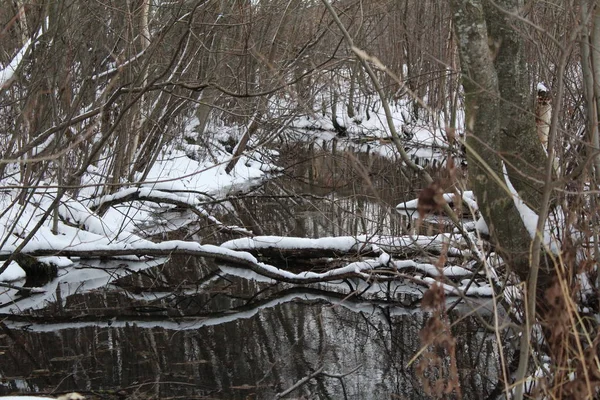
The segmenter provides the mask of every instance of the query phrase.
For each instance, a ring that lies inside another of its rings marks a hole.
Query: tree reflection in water
[[[187,398],[233,398],[271,398],[318,370],[322,371],[292,393],[294,397],[321,398],[381,398],[419,398],[422,388],[409,361],[420,348],[419,333],[427,316],[418,309],[418,288],[399,284],[376,287],[361,297],[348,295],[348,287],[345,283],[305,287],[253,281],[223,273],[216,267],[189,260],[178,274],[172,266],[185,261],[173,259],[169,264],[134,273],[103,288],[62,297],[63,302],[55,301],[28,315],[4,314],[0,368],[5,379],[0,392],[103,391],[108,394],[121,392],[146,398],[182,397]],[[494,388],[499,373],[494,335],[485,332],[474,316],[464,317],[467,305],[453,315],[463,317],[452,329],[456,339],[464,398],[486,397]],[[488,319],[484,306],[477,315],[481,318]]]

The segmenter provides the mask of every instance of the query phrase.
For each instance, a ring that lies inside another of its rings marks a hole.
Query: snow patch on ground
[[[120,198],[132,193],[156,196],[166,200],[178,201],[195,207],[203,200],[226,195],[230,191],[257,180],[266,178],[275,168],[263,155],[250,151],[241,157],[229,175],[224,168],[231,159],[231,154],[217,146],[209,157],[195,159],[190,157],[189,145],[179,144],[164,151],[143,180],[141,174],[136,175],[136,184],[126,185],[117,192],[106,195],[100,193],[103,181],[102,172],[107,170],[107,166],[101,163],[90,167],[82,180],[84,187],[75,199],[68,195],[63,195],[57,208],[59,219],[54,232],[52,215],[48,216],[33,238],[25,247],[24,251],[34,251],[38,249],[65,249],[92,250],[96,249],[144,247],[152,244],[136,233],[145,228],[158,212],[174,206],[136,201],[113,205],[101,216],[91,210],[102,203]],[[0,217],[0,253],[9,255],[21,244],[56,198],[57,190],[50,183],[41,182],[40,187],[33,193],[29,202],[22,206],[17,203],[18,190],[5,191],[0,194],[0,209],[6,210]],[[13,281],[24,278],[24,271],[12,262],[0,277],[0,281]],[[14,174],[0,182],[3,186],[20,185],[19,174]],[[70,259],[54,258],[45,260],[62,268],[71,264]],[[164,226],[165,231],[170,228],[174,215]],[[198,122],[192,119],[190,125]],[[188,214],[188,222],[192,221]],[[206,212],[206,217],[211,218]]]

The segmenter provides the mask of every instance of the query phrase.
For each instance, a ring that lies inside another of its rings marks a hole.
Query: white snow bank
[[[17,263],[13,261],[9,265],[5,271],[0,275],[0,281],[12,282],[27,278],[25,272]]]
[[[252,152],[242,155],[229,175],[224,170],[232,155],[219,148],[211,149],[211,159],[192,158],[188,153],[198,153],[189,151],[189,147],[200,147],[187,144],[179,144],[174,148],[168,149],[153,165],[144,181],[142,174],[137,174],[132,187],[126,187],[113,194],[98,196],[95,192],[95,187],[103,184],[100,171],[106,170],[105,166],[91,167],[89,173],[84,178],[82,184],[90,186],[81,190],[81,198],[90,199],[82,203],[93,209],[103,203],[119,199],[137,192],[140,200],[113,205],[103,216],[103,220],[110,220],[112,226],[131,232],[141,232],[153,234],[163,233],[181,228],[186,222],[171,215],[168,219],[161,219],[160,212],[173,207],[167,204],[168,200],[185,204],[204,214],[212,220],[211,216],[201,207],[200,202],[209,198],[218,198],[226,196],[228,192],[247,186],[264,178],[277,168],[258,154]],[[144,197],[164,198],[166,207],[160,207],[161,203],[144,202]],[[193,118],[188,122],[189,129],[193,130],[192,124],[197,124],[197,120]],[[194,219],[187,216],[187,224]],[[215,224],[222,225],[219,221],[213,220]],[[238,227],[226,227],[231,230]]]
[[[213,194],[223,193],[236,185],[244,184],[248,182],[266,176],[262,163],[258,163],[243,154],[233,170],[229,175],[224,171],[231,154],[219,154],[219,159],[216,163],[207,161],[202,162],[189,158],[185,151],[174,149],[163,159],[159,159],[153,166],[145,181],[144,186],[153,189],[168,191],[195,192],[195,195],[206,193]]]
[[[171,147],[156,162],[145,179],[141,182],[142,175],[136,176],[135,187],[127,187],[115,193],[98,196],[98,189],[105,183],[103,177],[109,169],[105,159],[97,165],[91,165],[81,181],[83,187],[76,199],[64,194],[57,209],[60,217],[56,232],[52,231],[52,217],[48,218],[23,251],[31,252],[37,250],[89,250],[150,247],[150,242],[141,237],[138,232],[154,234],[173,230],[193,221],[195,216],[187,214],[182,218],[171,215],[163,221],[160,213],[173,206],[160,207],[160,203],[143,202],[145,195],[186,204],[222,228],[241,231],[238,227],[225,226],[200,206],[200,202],[210,197],[219,197],[248,183],[266,176],[272,165],[257,155],[243,155],[230,175],[223,170],[232,155],[219,148],[213,149],[212,158],[196,160],[189,157],[184,150]],[[0,243],[5,242],[0,248],[1,254],[8,254],[14,251],[37,224],[41,216],[49,209],[58,192],[51,185],[45,188],[46,182],[41,182],[28,203],[22,207],[15,201],[19,193],[15,190],[0,193],[0,210],[6,210],[0,219]],[[121,198],[133,193],[138,193],[140,199],[110,207],[101,217],[89,208]],[[24,277],[24,272],[13,262],[0,277],[0,281],[13,281]],[[20,185],[19,173],[15,173],[4,179],[0,184],[7,187]],[[67,258],[49,260],[61,268],[71,263]],[[193,119],[188,125],[195,123]]]

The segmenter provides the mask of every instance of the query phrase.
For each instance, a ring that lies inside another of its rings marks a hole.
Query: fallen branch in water
[[[176,241],[167,241],[160,243],[143,242],[138,245],[132,244],[100,244],[84,243],[65,248],[42,248],[38,243],[23,247],[22,253],[32,257],[57,256],[76,258],[115,258],[131,256],[142,257],[160,257],[182,255],[211,258],[220,263],[237,268],[249,270],[268,278],[281,282],[300,284],[322,283],[347,279],[360,279],[366,281],[385,281],[404,280],[424,286],[428,286],[435,282],[436,277],[443,276],[461,279],[473,275],[470,270],[456,266],[439,267],[432,264],[418,263],[412,260],[393,260],[389,254],[381,250],[379,257],[351,262],[346,265],[321,272],[307,271],[293,272],[260,262],[252,254],[212,245],[202,245],[196,242]],[[492,295],[488,287],[479,288],[472,287],[467,290],[466,294],[483,295]],[[444,289],[449,293],[456,293],[464,287],[447,284]],[[10,253],[5,252],[0,255],[0,260],[10,257]]]
[[[327,237],[313,239],[309,238],[270,236],[260,236],[230,240],[220,246],[234,250],[246,251],[255,254],[259,254],[263,257],[277,259],[293,257],[310,258],[348,256],[378,256],[383,251],[389,254],[403,257],[417,255],[434,254],[438,255],[443,253],[452,256],[467,256],[471,253],[459,248],[460,242],[457,236],[442,234],[431,236],[368,236],[364,235],[356,236],[349,236]]]
[[[82,244],[68,248],[37,248],[25,247],[22,253],[35,257],[50,256],[56,256],[87,259],[92,258],[108,259],[128,256],[145,257],[162,257],[176,255],[183,255],[212,258],[216,261],[239,267],[246,268],[268,278],[284,282],[300,284],[317,283],[350,278],[373,279],[372,275],[367,272],[386,264],[384,259],[360,261],[349,265],[322,273],[316,273],[308,271],[297,274],[260,262],[250,253],[232,250],[212,245],[202,245],[196,242],[174,241],[167,241],[160,243],[144,243],[139,246],[113,244],[97,245]],[[10,253],[0,254],[0,260],[10,258]]]

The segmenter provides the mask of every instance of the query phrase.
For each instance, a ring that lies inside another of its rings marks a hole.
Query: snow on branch
[[[512,196],[514,204],[518,211],[522,221],[529,234],[532,239],[535,237],[539,217],[535,211],[528,207],[522,199],[517,191],[512,184],[505,165],[503,163],[503,170],[504,180]],[[559,240],[555,234],[557,227],[564,223],[564,217],[558,208],[555,213],[551,213],[547,219],[542,233],[543,235],[542,243],[545,248],[555,254],[560,254],[561,245]]]
[[[345,279],[357,278],[370,281],[374,280],[385,280],[406,279],[427,286],[436,281],[432,277],[444,276],[457,278],[472,275],[471,271],[462,267],[452,266],[440,268],[430,264],[420,263],[410,260],[393,261],[387,253],[382,252],[380,257],[353,262],[341,267],[322,272],[303,271],[295,273],[267,264],[258,261],[252,254],[212,245],[202,245],[196,242],[191,242],[174,240],[160,243],[143,242],[138,244],[134,243],[111,243],[107,244],[91,243],[81,243],[70,246],[53,246],[49,243],[43,246],[36,242],[29,242],[21,252],[35,257],[46,256],[58,256],[74,258],[115,258],[127,256],[148,257],[166,257],[174,255],[184,255],[211,258],[218,262],[226,265],[250,270],[260,275],[277,281],[295,284],[306,284],[339,281]],[[4,250],[0,255],[0,259],[7,259],[10,255],[9,251]],[[416,270],[426,277],[421,278],[413,276]],[[455,287],[449,286],[447,290],[454,293]]]
[[[464,191],[461,196],[463,202],[472,212],[476,212],[479,208],[472,191]],[[414,199],[401,203],[399,203],[396,207],[397,210],[418,210],[418,199]],[[455,200],[455,193],[444,193],[443,197],[446,202],[452,204]]]
[[[231,240],[220,245],[231,250],[241,250],[268,256],[283,256],[290,255],[303,256],[307,258],[332,257],[343,255],[359,255],[363,256],[378,255],[383,251],[392,254],[412,254],[423,252],[438,254],[447,249],[449,255],[457,256],[466,255],[465,251],[459,247],[460,237],[455,235],[438,234],[433,236],[370,236],[364,235],[354,236],[326,237],[313,239],[307,238],[271,236],[258,236],[251,238],[243,238]]]
[[[148,257],[162,257],[174,255],[185,255],[212,258],[220,262],[249,269],[263,276],[280,281],[291,283],[304,284],[322,282],[354,277],[366,279],[372,278],[367,272],[375,268],[385,265],[390,257],[385,254],[374,260],[368,260],[352,263],[346,266],[321,273],[309,272],[293,273],[258,261],[254,256],[246,252],[236,251],[212,245],[202,245],[196,242],[191,242],[174,240],[157,243],[144,242],[140,244],[130,243],[113,243],[109,244],[91,243],[81,243],[70,246],[54,246],[50,243],[44,246],[34,242],[29,242],[21,252],[35,257],[44,256],[55,256],[84,258],[114,258],[127,256]],[[10,256],[10,252],[3,250],[0,254],[0,259],[6,259]]]
[[[122,62],[116,66],[107,70],[92,76],[90,79],[95,80],[105,77],[109,77],[117,72],[129,64],[137,60],[143,56],[147,49],[147,47],[131,58]]]
[[[8,64],[4,68],[0,69],[0,89],[4,89],[12,80],[14,75],[21,64],[23,60],[25,55],[31,46],[32,42],[36,40],[42,33],[43,29],[41,27],[33,37],[28,39],[22,47]],[[47,25],[47,19],[46,22]]]

